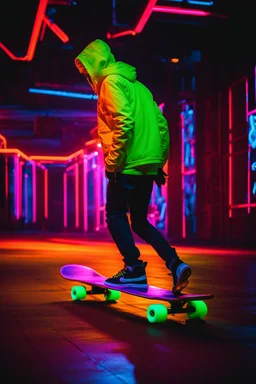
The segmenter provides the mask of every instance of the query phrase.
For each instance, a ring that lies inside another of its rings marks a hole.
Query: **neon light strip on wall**
[[[84,226],[84,231],[87,231],[88,229],[88,188],[87,173],[88,175],[88,164],[87,155],[84,155],[83,164],[83,208]]]
[[[68,173],[64,172],[63,177],[63,225],[65,229],[67,226],[67,174]]]
[[[233,178],[232,171],[233,173],[232,164],[232,157],[233,153],[232,140],[232,128],[233,124],[232,113],[232,100],[233,102],[232,95],[232,90],[230,86],[228,91],[229,107],[229,111],[228,109],[229,115],[229,152],[228,154],[229,170],[229,218],[233,217],[232,216],[232,212],[233,196],[232,194],[233,190]]]
[[[184,153],[184,117],[182,113],[180,114],[181,122],[181,179],[182,199],[182,238],[185,239],[186,237],[186,225],[185,206],[185,192],[184,177],[185,167],[184,162],[185,158]]]
[[[78,93],[74,92],[60,91],[43,89],[31,88],[30,87],[28,91],[31,93],[49,95],[60,96],[64,97],[77,98],[83,99],[94,100],[98,99],[98,96],[94,94]]]
[[[36,221],[36,216],[37,218],[36,211],[36,163],[34,162],[32,162],[32,192],[33,190],[32,197],[33,195],[32,202],[32,222],[35,223]]]

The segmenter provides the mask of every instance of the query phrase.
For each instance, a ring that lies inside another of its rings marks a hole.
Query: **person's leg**
[[[136,247],[128,220],[127,215],[128,209],[127,202],[127,198],[130,191],[129,189],[125,188],[121,181],[121,176],[116,180],[109,180],[107,188],[106,219],[108,229],[119,251],[123,257],[124,264],[125,264],[124,268],[112,277],[106,280],[105,284],[111,287],[120,286],[130,286],[142,288],[147,288],[147,281],[145,271],[146,264],[139,260],[140,252],[138,248]]]
[[[160,257],[164,260],[167,267],[172,273],[173,277],[173,292],[178,293],[187,286],[189,277],[191,274],[191,268],[179,258],[176,252],[175,248],[171,247],[167,240],[165,238],[148,220],[148,207],[149,205],[153,187],[153,176],[131,176],[131,179],[136,178],[136,189],[132,190],[128,197],[128,205],[130,209],[131,219],[131,226],[134,232],[154,248]]]

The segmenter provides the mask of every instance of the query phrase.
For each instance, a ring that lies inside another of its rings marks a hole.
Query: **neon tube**
[[[158,0],[150,0],[147,5],[136,27],[135,26],[135,31],[136,33],[140,33],[143,29],[150,16],[157,1]]]
[[[80,156],[84,154],[84,150],[82,149],[83,150],[79,150],[68,156],[43,156],[39,155],[35,156],[31,156],[30,160],[37,160],[43,162],[45,161],[46,162],[50,161],[55,162],[66,162],[70,161],[74,158]],[[1,149],[0,151],[1,153]]]
[[[232,186],[233,181],[232,170],[233,172],[232,165],[232,157],[233,153],[232,140],[232,127],[233,123],[232,118],[232,91],[231,87],[229,87],[228,94],[229,106],[228,104],[229,122],[229,151],[228,155],[229,161],[229,218],[233,217],[232,216],[232,208],[233,198],[232,200],[233,184]]]
[[[65,229],[67,226],[67,174],[68,173],[64,172],[63,177],[63,223]]]
[[[190,4],[198,5],[207,6],[212,6],[214,3],[214,1],[208,1],[192,0],[188,0],[186,1]]]
[[[71,92],[61,91],[49,90],[43,89],[29,88],[28,92],[29,91],[31,93],[41,94],[58,96],[74,98],[77,98],[90,100],[94,100],[98,99],[98,96],[94,94],[88,94]]]
[[[36,15],[35,21],[33,27],[27,53],[25,56],[21,57],[15,56],[4,44],[0,42],[0,48],[2,48],[9,57],[14,60],[25,61],[31,61],[34,55],[36,45],[38,41],[40,30],[43,20],[47,5],[48,1],[49,0],[40,0],[40,1]]]
[[[7,142],[6,138],[2,135],[0,133],[0,139],[2,140],[4,148],[5,150],[7,147]]]
[[[19,164],[19,195],[19,205],[20,217],[23,216],[23,206],[22,202],[23,196],[22,186],[23,180],[23,166],[24,162],[22,161],[20,161]]]
[[[180,114],[181,120],[181,178],[182,198],[182,238],[185,239],[186,237],[186,226],[185,207],[185,197],[184,178],[184,173],[185,169],[184,164],[184,117],[182,113]]]
[[[24,203],[25,219],[26,224],[28,221],[28,176],[26,173],[24,176]]]
[[[199,10],[180,8],[176,7],[160,6],[154,6],[153,9],[154,12],[167,13],[181,15],[197,16],[202,17],[208,16],[212,13],[208,12]],[[135,30],[136,32],[136,27]]]
[[[44,215],[45,219],[48,219],[48,170],[46,167],[44,170]]]
[[[32,189],[33,193],[32,204],[32,222],[35,223],[36,221],[36,163],[34,162],[32,162]]]
[[[16,154],[24,159],[28,161],[31,161],[31,158],[26,155],[22,152],[16,148],[10,148],[6,149],[0,149],[0,153],[11,154]]]
[[[77,162],[75,165],[75,224],[76,228],[79,228],[79,165]]]
[[[20,217],[20,207],[19,202],[20,204],[19,186],[20,185],[19,180],[20,175],[19,174],[19,169],[20,171],[19,164],[19,155],[16,155],[14,158],[14,190],[15,208],[15,216],[18,221]]]
[[[8,186],[9,181],[8,168],[8,159],[9,158],[5,157],[5,195],[6,199],[8,199],[9,191],[9,184]]]
[[[56,34],[63,43],[67,43],[69,40],[69,38],[63,30],[54,23],[50,21],[48,17],[44,15],[44,16],[43,20],[46,25]]]
[[[88,183],[87,179],[88,175],[88,164],[87,155],[84,155],[83,164],[83,208],[84,226],[84,231],[87,232],[88,230],[88,188]]]
[[[100,230],[100,168],[98,164],[96,162],[95,165],[94,172],[95,190],[95,221],[96,223],[95,230],[98,231]]]

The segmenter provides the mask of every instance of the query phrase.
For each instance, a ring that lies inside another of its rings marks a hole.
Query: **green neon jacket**
[[[98,131],[104,155],[106,172],[119,172],[127,174],[156,174],[159,167],[163,167],[168,160],[169,150],[169,133],[167,121],[154,100],[150,90],[136,79],[136,69],[132,66],[120,61],[116,61],[108,45],[101,40],[97,39],[91,43],[76,57],[75,62],[77,66],[82,64],[90,75],[92,88],[98,96],[97,112],[98,116]]]

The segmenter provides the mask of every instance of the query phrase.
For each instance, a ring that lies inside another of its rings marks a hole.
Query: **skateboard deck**
[[[71,290],[71,296],[73,300],[81,300],[85,299],[87,294],[104,294],[106,300],[111,301],[117,301],[120,297],[121,292],[156,301],[162,301],[170,304],[170,308],[168,308],[162,304],[154,304],[149,306],[147,310],[147,317],[150,322],[164,322],[167,318],[168,314],[185,313],[191,319],[202,319],[208,314],[208,308],[205,302],[205,300],[213,299],[214,295],[209,293],[197,294],[182,293],[178,295],[174,295],[170,290],[160,288],[155,286],[149,285],[147,289],[142,289],[131,287],[123,287],[111,288],[105,285],[104,282],[107,277],[86,266],[75,264],[69,264],[63,266],[60,270],[60,274],[64,279],[77,282],[91,286],[91,290],[87,290],[85,286],[73,286]]]

